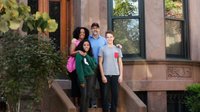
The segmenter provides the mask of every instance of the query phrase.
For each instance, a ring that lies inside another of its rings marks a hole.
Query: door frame
[[[49,2],[52,1],[56,2],[60,2],[60,27],[59,25],[60,29],[60,49],[62,53],[63,53],[65,57],[69,54],[69,47],[71,40],[72,30],[74,25],[73,10],[73,0],[39,0],[38,3],[38,7],[40,12],[45,12],[49,13]]]

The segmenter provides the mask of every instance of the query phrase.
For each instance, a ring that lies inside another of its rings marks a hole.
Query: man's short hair
[[[92,22],[91,28],[93,28],[95,26],[99,28],[100,27],[99,24],[94,22],[93,24]]]

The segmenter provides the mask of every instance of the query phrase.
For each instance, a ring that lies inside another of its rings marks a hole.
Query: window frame
[[[113,25],[113,21],[117,19],[138,19],[139,21],[139,35],[140,33],[139,40],[140,40],[139,43],[140,47],[139,45],[140,53],[138,54],[130,54],[124,55],[124,58],[130,60],[128,59],[132,60],[137,59],[142,59],[146,58],[145,43],[145,26],[144,13],[145,15],[144,10],[144,0],[138,0],[138,3],[139,11],[138,15],[130,16],[113,16],[113,0],[109,0],[107,1],[108,3],[108,16],[107,14],[108,18],[108,29],[114,31],[113,29],[114,29]]]
[[[189,48],[190,44],[189,35],[189,15],[188,10],[189,12],[188,8],[189,10],[188,5],[189,7],[188,2],[188,0],[182,0],[183,6],[183,19],[175,18],[166,17],[165,14],[165,0],[163,0],[164,2],[164,10],[165,26],[166,24],[166,20],[177,21],[178,21],[182,22],[181,33],[182,43],[181,41],[182,46],[181,44],[182,49],[181,47],[181,52],[183,52],[182,56],[181,54],[179,55],[171,54],[167,54],[167,51],[166,54],[166,58],[168,59],[172,58],[173,59],[177,58],[180,59],[190,59],[190,52]],[[166,40],[166,35],[165,36],[165,42]],[[165,47],[166,49],[166,45],[165,43]],[[165,33],[166,34],[166,30]]]

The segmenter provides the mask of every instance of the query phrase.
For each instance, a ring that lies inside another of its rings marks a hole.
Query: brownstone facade
[[[148,112],[167,112],[167,91],[184,91],[189,84],[200,82],[200,53],[199,49],[200,47],[198,43],[200,42],[199,37],[200,33],[199,31],[200,23],[198,11],[198,7],[200,4],[200,0],[189,0],[189,31],[190,29],[189,38],[190,42],[189,46],[191,59],[187,60],[173,59],[166,59],[165,36],[165,29],[164,8],[164,4],[163,0],[144,0],[145,24],[145,40],[146,58],[137,60],[128,61],[124,61],[124,78],[127,82],[130,88],[134,91],[147,91],[147,102]],[[74,22],[80,23],[77,25],[85,26],[89,28],[92,22],[96,22],[100,23],[101,29],[101,33],[103,36],[108,27],[108,9],[107,0],[74,0],[74,2],[79,2],[80,11],[73,13],[80,13],[80,18]]]
[[[137,59],[126,61],[124,59],[124,81],[126,82],[133,92],[142,91],[147,91],[147,102],[148,112],[167,112],[167,91],[184,91],[189,84],[200,82],[200,43],[200,30],[199,32],[200,24],[200,16],[199,12],[200,0],[188,0],[189,13],[189,51],[190,59],[168,59],[166,56],[166,50],[165,46],[166,42],[165,37],[165,31],[164,4],[163,0],[144,0],[145,38],[145,54],[146,54],[144,59]],[[71,30],[77,26],[84,26],[90,29],[90,25],[94,22],[98,22],[101,27],[101,34],[104,36],[105,31],[108,29],[108,0],[65,0],[67,1],[71,1],[69,6],[72,7],[72,11],[71,15],[66,15],[72,17],[71,23],[69,25]],[[69,47],[67,42],[61,45],[67,45],[61,48]],[[64,39],[64,42],[72,38],[67,35],[67,40]],[[63,0],[51,0],[54,1],[65,1]],[[67,26],[61,28],[69,28]],[[62,24],[66,24],[65,22]],[[25,1],[27,0],[20,0]],[[63,35],[66,36],[66,34]]]

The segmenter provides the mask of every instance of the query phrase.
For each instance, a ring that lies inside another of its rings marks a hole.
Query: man
[[[101,47],[103,47],[107,43],[105,38],[99,34],[100,32],[100,27],[98,23],[92,23],[91,28],[92,35],[88,36],[90,37],[88,38],[91,44],[92,49],[93,53],[93,55],[98,65],[98,54]],[[102,102],[103,89],[102,86],[103,84],[101,78],[100,70],[99,67],[97,67],[96,74],[95,74],[98,80],[100,89],[100,96]],[[91,102],[90,100],[91,106],[92,108],[96,108],[97,107],[96,100],[96,94],[94,93],[92,96]],[[94,92],[96,89],[96,78],[92,80],[94,80],[94,88],[93,86]]]

